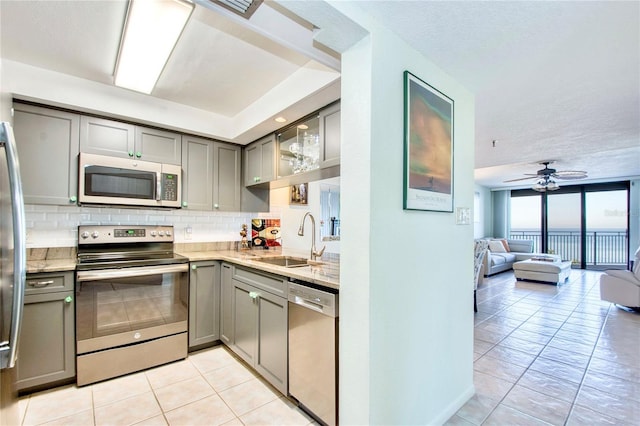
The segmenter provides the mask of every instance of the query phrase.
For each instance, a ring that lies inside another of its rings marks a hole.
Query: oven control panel
[[[174,242],[173,226],[134,225],[130,226],[125,225],[121,226],[103,225],[82,225],[78,227],[78,239],[79,244],[96,244],[115,243],[138,242]]]

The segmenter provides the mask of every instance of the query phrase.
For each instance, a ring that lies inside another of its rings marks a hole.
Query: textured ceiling
[[[476,182],[493,188],[506,186],[503,181],[537,171],[542,160],[554,160],[557,170],[587,170],[590,181],[640,176],[640,3],[616,1],[392,1],[365,0],[354,2],[467,87],[476,96]],[[298,91],[284,111],[297,118],[339,97],[339,57],[315,48],[329,34],[281,13],[290,1],[265,2],[249,21],[210,9],[207,0],[196,0],[196,8],[152,96],[187,105],[238,121],[228,128],[242,128],[233,135],[211,135],[243,144],[274,129],[272,117],[274,101],[284,99],[283,94]],[[110,85],[127,7],[126,0],[99,1],[0,1],[1,19],[1,57]],[[317,1],[299,4],[311,15],[318,14],[326,5]],[[343,32],[345,43],[355,35]],[[508,186],[527,186],[522,181]]]
[[[249,21],[205,0],[194,0],[195,8],[152,93],[152,97],[191,107],[209,114],[224,122],[218,133],[203,135],[245,144],[283,126],[273,121],[275,114],[285,115],[289,120],[295,120],[339,98],[339,58],[313,47],[313,28],[290,19],[266,4],[259,7]],[[0,1],[0,29],[2,58],[108,85],[115,96],[131,96],[127,90],[113,87],[113,75],[129,2],[121,0]],[[194,132],[190,129],[175,129]]]
[[[590,180],[640,176],[640,2],[466,2],[421,2],[365,1],[358,4],[458,80],[476,95],[476,182],[492,187],[506,186],[502,181],[520,177],[522,173],[536,173],[540,161],[553,159],[557,170],[580,169],[588,171]]]

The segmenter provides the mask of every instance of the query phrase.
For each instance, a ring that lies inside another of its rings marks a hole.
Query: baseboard
[[[475,388],[472,383],[471,386],[465,391],[456,399],[450,404],[437,416],[429,424],[436,424],[440,425],[444,424],[463,406],[475,395]]]

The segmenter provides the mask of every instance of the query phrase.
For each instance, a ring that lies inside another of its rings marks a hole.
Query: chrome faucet
[[[304,236],[304,226],[307,216],[309,216],[311,220],[312,226],[312,242],[310,256],[310,260],[316,260],[317,256],[321,257],[323,254],[326,246],[321,249],[318,253],[315,246],[315,236],[316,232],[315,227],[315,220],[313,216],[309,211],[303,216],[298,232],[298,236]]]

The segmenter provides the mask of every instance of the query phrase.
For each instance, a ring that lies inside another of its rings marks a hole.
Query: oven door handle
[[[87,281],[103,280],[107,279],[122,278],[145,276],[169,273],[185,272],[188,271],[188,264],[184,264],[161,266],[148,266],[112,269],[104,269],[88,271],[78,271],[76,277],[78,282]]]

